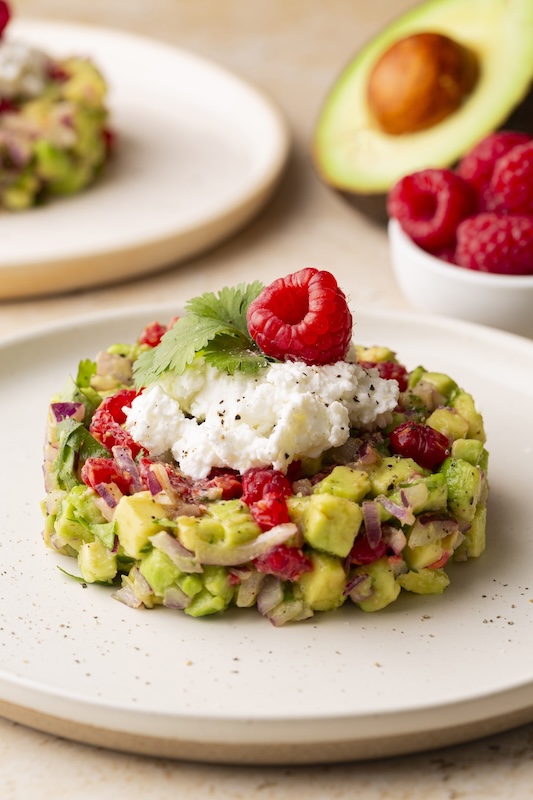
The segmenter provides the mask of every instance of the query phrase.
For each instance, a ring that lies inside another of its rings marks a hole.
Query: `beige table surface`
[[[135,304],[176,300],[177,305],[188,296],[259,276],[264,282],[307,265],[332,270],[349,293],[354,308],[408,308],[395,286],[390,267],[385,229],[369,221],[319,182],[310,163],[308,144],[321,99],[353,51],[395,15],[415,4],[406,0],[112,0],[18,0],[17,16],[92,23],[148,35],[197,53],[242,74],[277,100],[288,120],[294,144],[288,168],[277,193],[263,212],[246,228],[217,249],[186,264],[119,285],[66,295],[0,303],[0,336],[28,330],[60,318],[74,317],[95,309],[125,307]],[[244,768],[202,765],[145,759],[71,743],[0,719],[0,797],[4,800],[33,797],[42,800],[65,798],[198,798],[264,800],[292,798],[401,798],[405,800],[451,800],[455,798],[533,798],[533,725],[464,746],[376,763],[302,768]]]

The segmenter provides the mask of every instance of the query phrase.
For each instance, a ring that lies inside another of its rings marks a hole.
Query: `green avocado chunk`
[[[325,552],[343,558],[349,554],[363,519],[362,509],[359,505],[345,498],[324,493],[314,495],[310,497],[302,516],[302,531],[305,541],[317,550]]]

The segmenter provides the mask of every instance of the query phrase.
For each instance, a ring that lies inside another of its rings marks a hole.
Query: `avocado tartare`
[[[483,421],[471,395],[445,374],[418,366],[409,371],[387,346],[354,344],[347,300],[330,273],[307,267],[264,288],[258,281],[202,295],[187,302],[184,314],[166,324],[149,323],[133,344],[116,344],[79,364],[77,373],[51,402],[48,415],[44,467],[46,497],[43,503],[45,545],[77,560],[80,581],[113,585],[112,596],[134,608],[164,606],[198,617],[236,608],[255,607],[276,626],[351,603],[368,612],[385,608],[404,592],[440,595],[448,585],[447,563],[479,556],[485,549],[488,456]]]
[[[4,34],[10,15],[9,6],[2,0],[0,4],[0,207],[9,211],[20,211],[45,202],[52,197],[77,193],[92,184],[102,170],[113,148],[114,136],[110,129],[106,104],[107,84],[98,67],[90,59],[72,56],[59,59]]]

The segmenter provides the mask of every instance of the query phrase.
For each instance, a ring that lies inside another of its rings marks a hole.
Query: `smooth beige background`
[[[102,308],[115,308],[175,299],[178,306],[190,295],[258,277],[265,282],[310,264],[333,272],[350,296],[352,309],[371,307],[408,309],[394,282],[390,268],[385,229],[356,210],[317,180],[309,156],[309,142],[322,98],[351,54],[385,23],[415,3],[404,0],[112,0],[19,0],[14,11],[21,16],[92,23],[152,36],[207,57],[239,73],[276,99],[289,121],[294,143],[288,168],[276,194],[262,213],[246,228],[217,249],[187,264],[111,287],[46,298],[32,298],[0,304],[0,336],[29,330],[49,321],[71,317]],[[210,766],[146,759],[79,745],[0,720],[0,796],[5,800],[33,797],[42,800],[66,798],[182,798],[212,798],[216,800],[283,800],[293,798],[344,800],[351,797],[411,800],[440,800],[533,797],[533,725],[462,747],[374,763],[304,768],[245,768]],[[450,664],[450,681],[457,666]]]

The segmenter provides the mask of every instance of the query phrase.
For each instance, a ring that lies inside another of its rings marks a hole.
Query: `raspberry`
[[[375,548],[371,547],[366,536],[358,536],[356,539],[349,556],[350,563],[361,565],[369,564],[379,559],[385,555],[387,550],[387,545],[382,539]]]
[[[457,173],[463,178],[470,183],[477,193],[482,196],[490,182],[493,171],[497,160],[515,147],[530,142],[532,137],[528,134],[512,131],[501,131],[487,135],[463,157],[457,168]]]
[[[141,447],[133,440],[131,436],[122,426],[126,419],[126,415],[123,410],[125,406],[129,407],[138,393],[134,390],[123,389],[104,399],[93,415],[89,429],[92,435],[105,447],[110,450],[113,446],[118,445],[129,447],[134,458],[139,454]]]
[[[251,336],[266,355],[284,361],[302,361],[308,364],[327,364],[343,359],[347,353],[352,333],[352,318],[344,295],[332,274],[312,268],[305,268],[284,278],[280,278],[265,288],[249,306],[247,314],[248,329]]]
[[[396,218],[407,235],[419,246],[430,251],[443,248],[454,241],[456,228],[459,222],[475,210],[476,196],[471,186],[462,177],[447,169],[426,169],[408,175],[398,181],[389,192],[387,206],[389,216]]]
[[[459,225],[457,233],[456,263],[469,269],[485,272],[520,275],[533,274],[533,217],[522,215],[502,215],[486,211],[464,221]]]
[[[145,326],[138,338],[138,343],[147,345],[152,348],[157,346],[160,342],[162,337],[168,330],[167,326],[155,321]]]
[[[270,551],[254,560],[254,564],[258,572],[270,574],[283,580],[298,581],[303,574],[307,572],[312,571],[313,567],[311,560],[306,556],[300,548],[290,547],[284,544],[275,547]]]
[[[292,494],[292,487],[290,482],[281,471],[270,469],[256,468],[252,468],[243,473],[242,478],[242,501],[249,505],[262,499],[266,493],[273,493],[283,497],[288,496]]]
[[[423,468],[432,469],[443,461],[449,453],[449,443],[447,437],[429,426],[413,422],[405,422],[396,427],[390,434],[390,448],[393,453],[406,458],[411,458]]]
[[[500,211],[504,213],[533,214],[533,140],[528,143],[517,146],[504,155],[496,162],[490,183],[487,192],[487,209],[494,211]]]
[[[364,369],[372,368],[376,368],[381,378],[386,379],[392,379],[397,381],[401,392],[404,392],[407,388],[408,384],[407,375],[408,377],[407,369],[401,364],[390,360],[388,361],[378,362],[362,361],[358,362]]]

